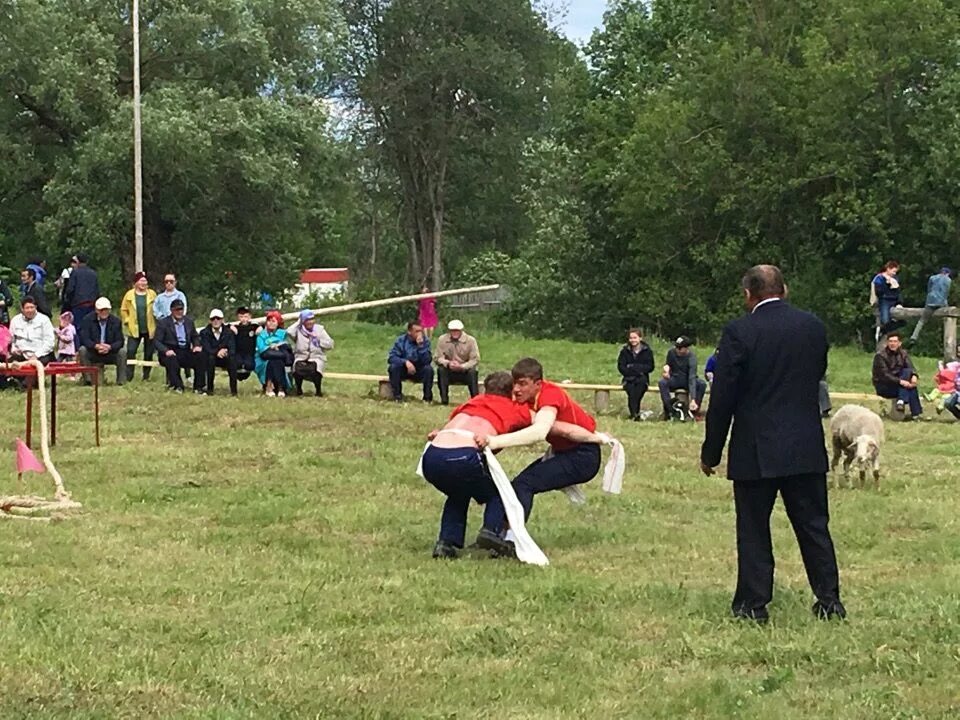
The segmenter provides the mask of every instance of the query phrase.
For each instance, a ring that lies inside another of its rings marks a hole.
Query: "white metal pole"
[[[142,205],[142,166],[141,143],[141,113],[140,60],[139,7],[139,0],[132,0],[133,66],[133,114],[134,136],[134,202],[135,224],[135,271],[143,271],[143,228]]]

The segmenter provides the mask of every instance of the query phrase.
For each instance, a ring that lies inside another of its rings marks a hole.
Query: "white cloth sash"
[[[509,524],[514,536],[514,540],[517,558],[522,562],[542,566],[549,565],[549,560],[530,535],[525,527],[523,508],[518,499],[508,477],[493,453],[489,448],[485,448],[484,453],[490,473],[504,506]]]

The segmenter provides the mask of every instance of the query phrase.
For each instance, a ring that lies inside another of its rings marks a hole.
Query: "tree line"
[[[199,294],[242,296],[254,290],[283,291],[303,266],[349,264],[364,294],[494,279],[513,288],[503,319],[529,332],[582,339],[619,337],[632,324],[668,335],[687,333],[710,338],[739,307],[738,280],[747,265],[763,261],[782,265],[795,301],[827,320],[834,342],[867,341],[867,284],[885,259],[899,259],[907,300],[921,305],[926,274],[955,263],[960,157],[958,3],[948,0],[757,0],[613,0],[599,29],[582,49],[565,39],[552,24],[551,8],[516,0],[365,0],[144,0],[141,5],[145,263],[148,273],[178,272]],[[132,37],[128,2],[0,0],[0,263],[13,267],[38,254],[55,265],[80,249],[89,253],[107,287],[125,285],[132,274]]]

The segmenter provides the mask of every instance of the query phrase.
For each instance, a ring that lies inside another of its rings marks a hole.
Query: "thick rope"
[[[10,496],[0,497],[0,519],[22,519],[40,521],[48,521],[60,516],[57,511],[78,509],[83,506],[72,499],[65,487],[61,476],[52,461],[49,449],[49,432],[47,416],[44,367],[35,357],[23,363],[8,363],[7,366],[17,369],[27,365],[33,366],[36,370],[39,394],[41,435],[41,449],[44,466],[54,479],[55,488],[54,499],[50,500],[35,496]],[[55,513],[51,516],[39,516],[39,513]]]

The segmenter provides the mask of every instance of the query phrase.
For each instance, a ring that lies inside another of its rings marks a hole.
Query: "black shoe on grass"
[[[436,559],[456,559],[458,556],[458,550],[454,545],[442,540],[438,540],[433,550],[432,557]]]
[[[813,613],[818,619],[825,620],[830,620],[834,619],[845,620],[847,614],[845,608],[839,600],[825,603],[818,600],[813,605],[811,609]]]

